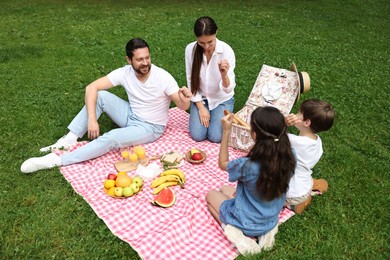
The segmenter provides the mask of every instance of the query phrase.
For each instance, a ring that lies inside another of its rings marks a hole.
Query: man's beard
[[[151,64],[150,64],[146,66],[141,66],[137,68],[132,68],[139,74],[145,75],[149,73],[151,68]],[[147,71],[145,72],[141,71],[145,69],[145,68],[147,68]]]

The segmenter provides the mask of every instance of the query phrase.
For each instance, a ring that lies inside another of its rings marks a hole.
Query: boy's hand
[[[292,126],[296,125],[296,124],[301,122],[303,120],[301,120],[297,117],[298,116],[294,114],[290,114],[286,116],[285,117],[285,124],[288,126]]]

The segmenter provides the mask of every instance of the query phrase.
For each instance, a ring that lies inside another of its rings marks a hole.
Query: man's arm
[[[86,87],[85,96],[85,101],[86,107],[88,114],[88,138],[93,139],[97,138],[100,134],[99,127],[96,116],[96,106],[98,91],[100,90],[104,90],[109,89],[113,86],[111,82],[108,78],[107,76],[100,78],[91,83]]]
[[[190,99],[192,96],[192,94],[190,90],[186,87],[183,87],[179,89],[179,91],[171,95],[170,96],[171,100],[175,103],[176,106],[183,110],[185,110],[189,108],[190,104]]]

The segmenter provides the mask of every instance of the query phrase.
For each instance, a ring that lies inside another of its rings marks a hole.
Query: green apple
[[[135,194],[136,193],[140,190],[140,188],[134,181],[130,186]]]
[[[115,196],[120,197],[122,197],[123,193],[123,188],[121,187],[116,187],[114,191]]]
[[[131,189],[133,188],[129,186],[124,188],[123,187],[123,191],[122,193],[124,197],[129,197],[133,195],[134,193],[133,189]]]
[[[135,176],[133,179],[133,183],[135,183],[139,186],[137,187],[142,187],[143,185],[143,181],[141,177],[139,176]]]

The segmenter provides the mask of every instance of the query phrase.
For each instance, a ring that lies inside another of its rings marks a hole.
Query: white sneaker
[[[56,166],[60,166],[61,164],[61,160],[59,156],[53,153],[51,153],[41,157],[39,157],[31,158],[25,161],[21,166],[21,171],[24,173],[30,173],[44,169],[48,169],[52,168]]]
[[[242,255],[259,253],[261,252],[261,248],[257,242],[249,237],[245,236],[241,230],[231,225],[227,225],[224,229],[224,233],[225,235],[229,240],[231,242],[236,246],[238,250]]]
[[[55,144],[45,147],[41,148],[40,151],[41,152],[48,152],[52,150],[53,149],[62,149],[67,150],[74,144],[70,143],[69,143],[65,140],[65,136],[62,136]]]
[[[261,249],[269,250],[274,246],[275,242],[275,235],[277,234],[278,230],[278,225],[276,225],[272,230],[267,233],[263,235],[258,237],[258,243]]]

